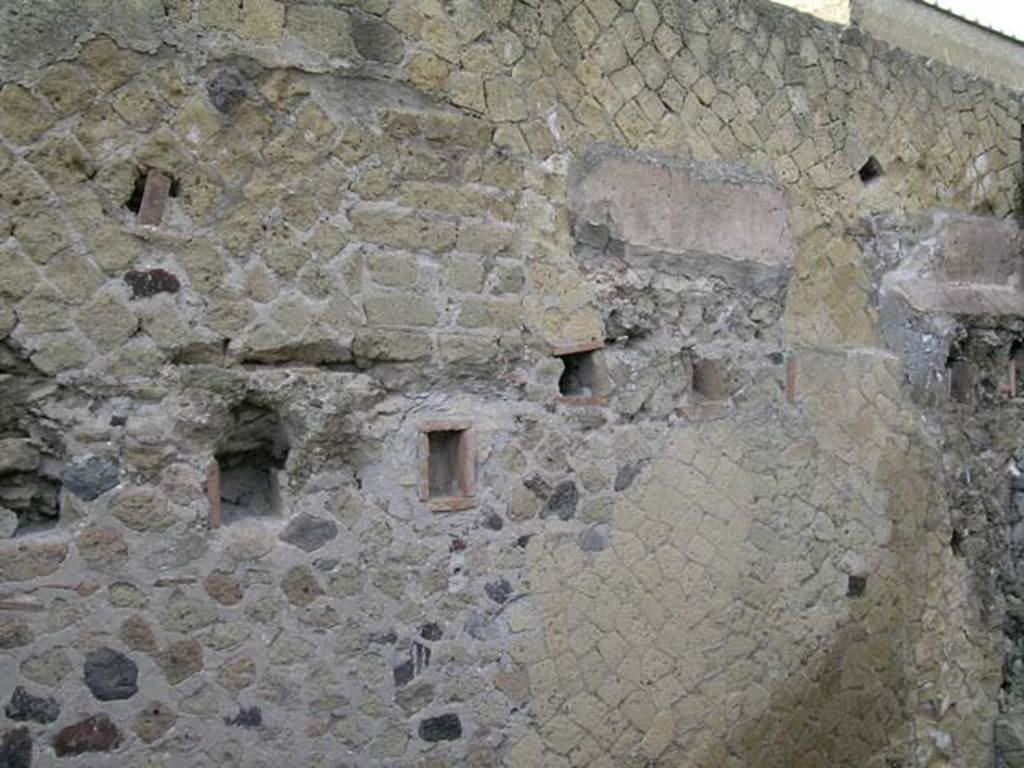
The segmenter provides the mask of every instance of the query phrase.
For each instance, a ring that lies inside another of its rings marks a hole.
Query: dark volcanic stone
[[[357,15],[352,20],[351,32],[353,41],[361,56],[368,60],[389,63],[397,63],[401,61],[404,53],[401,35],[395,28],[383,21],[374,17]]]
[[[92,456],[85,460],[74,464],[65,470],[62,477],[62,483],[70,491],[80,498],[86,501],[92,501],[118,484],[119,480],[119,467],[106,457]]]
[[[103,701],[126,699],[134,695],[138,689],[137,685],[138,669],[136,664],[126,656],[112,649],[104,647],[88,654],[84,665],[85,682],[96,699]]]
[[[285,529],[280,535],[280,539],[307,552],[316,550],[335,538],[338,533],[338,527],[333,521],[306,514],[302,514],[291,520]]]
[[[54,739],[53,746],[57,756],[77,755],[87,752],[99,752],[108,751],[119,745],[121,735],[115,724],[104,714],[99,714],[88,718],[61,730]]]
[[[500,604],[505,603],[510,597],[512,592],[512,588],[509,582],[502,577],[497,580],[487,583],[484,588],[487,595],[494,601]]]
[[[486,514],[483,522],[484,526],[491,530],[496,531],[502,530],[504,523],[500,515],[494,512],[490,512]]]
[[[575,516],[578,499],[578,491],[575,484],[571,481],[567,481],[556,486],[545,507],[543,517],[556,516],[562,520],[569,520]]]
[[[238,714],[233,718],[224,718],[225,725],[252,728],[257,728],[262,726],[262,713],[259,707],[254,705],[250,707],[241,707]]]
[[[618,471],[614,483],[614,490],[618,492],[628,489],[632,484],[636,477],[641,473],[644,465],[640,462],[636,462],[621,466]]]
[[[7,717],[12,720],[21,722],[26,721],[33,721],[39,723],[49,723],[54,721],[59,717],[60,705],[56,698],[38,697],[31,694],[22,686],[17,686],[14,690],[10,701],[6,706],[4,711]]]
[[[420,738],[428,742],[451,741],[462,737],[462,728],[459,716],[450,712],[440,716],[421,720],[418,731]]]
[[[433,641],[440,640],[443,636],[443,631],[440,625],[434,622],[432,622],[422,626],[420,632],[421,637],[429,641]]]
[[[216,109],[223,113],[229,112],[245,98],[247,91],[245,84],[237,72],[226,69],[218,72],[207,84],[207,91],[210,101]]]
[[[157,268],[146,270],[133,270],[126,273],[124,279],[132,290],[132,299],[150,297],[160,292],[177,293],[180,288],[180,282],[175,275],[165,270]]]
[[[403,686],[412,680],[415,673],[414,663],[410,660],[403,663],[393,668],[393,673],[394,683],[396,687]]]
[[[30,768],[32,761],[32,741],[27,727],[19,727],[6,732],[0,742],[0,768]]]

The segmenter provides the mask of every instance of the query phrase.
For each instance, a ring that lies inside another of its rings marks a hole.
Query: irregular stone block
[[[31,737],[26,727],[20,727],[5,732],[0,742],[0,765],[4,768],[30,768],[32,763],[32,756],[33,746]]]
[[[234,605],[242,601],[244,592],[240,581],[231,574],[221,571],[213,571],[205,578],[203,583],[207,593],[222,605]]]
[[[121,532],[112,528],[89,527],[81,531],[76,535],[75,542],[80,555],[91,566],[102,569],[115,568],[124,564],[128,558],[128,547]]]
[[[34,636],[31,627],[26,624],[14,622],[0,622],[0,650],[9,650],[15,648],[27,646],[33,642]]]
[[[149,744],[159,740],[167,733],[177,720],[177,714],[163,702],[155,701],[150,703],[137,715],[133,728],[135,732],[144,743]]]
[[[369,60],[390,63],[398,63],[402,60],[404,51],[402,37],[394,27],[375,17],[369,16],[355,15],[351,22],[351,36],[356,48],[362,57]]]
[[[542,517],[555,516],[562,520],[572,519],[575,515],[579,497],[578,489],[573,481],[567,481],[556,486],[543,511]]]
[[[740,287],[753,287],[764,281],[781,285],[793,266],[794,256],[785,190],[767,177],[736,167],[691,164],[656,156],[635,154],[602,145],[590,149],[570,173],[570,201],[577,241],[599,252],[621,256],[631,267],[651,269],[673,275],[695,277],[716,276]]]
[[[13,472],[32,472],[39,466],[40,458],[39,452],[31,444],[29,440],[18,438],[0,439],[0,474],[5,474]]]
[[[338,527],[333,521],[303,513],[291,520],[278,538],[307,552],[315,551],[336,537],[338,533]]]
[[[512,592],[512,588],[508,581],[502,577],[498,579],[487,583],[484,588],[488,597],[497,603],[502,604],[507,602]]]
[[[174,518],[164,497],[149,489],[136,488],[125,491],[111,501],[108,508],[111,514],[132,530],[142,532],[164,530],[174,523]]]
[[[58,718],[60,711],[60,704],[56,699],[48,697],[42,697],[31,695],[23,686],[16,686],[11,698],[4,711],[8,718],[15,721],[31,721],[43,724],[53,722]],[[0,765],[4,765],[1,760]]]
[[[182,640],[168,646],[158,659],[158,663],[165,675],[169,684],[176,685],[198,673],[203,669],[203,653],[202,648],[196,640]]]
[[[63,486],[80,498],[86,501],[92,501],[118,484],[119,480],[119,467],[110,459],[98,456],[93,456],[80,462],[76,462],[65,470],[62,477]]]
[[[66,557],[68,548],[66,543],[54,540],[32,541],[22,541],[11,540],[0,543],[0,581],[24,581],[54,574]]]
[[[310,604],[318,597],[325,594],[313,571],[307,566],[295,566],[287,572],[281,582],[281,588],[290,602],[295,605],[302,606]]]
[[[131,298],[134,299],[151,297],[159,293],[178,293],[180,289],[180,282],[175,275],[165,270],[157,268],[146,270],[131,270],[124,275],[124,279],[131,289],[132,293]]]
[[[109,751],[118,746],[121,740],[120,731],[107,715],[99,714],[85,719],[61,730],[54,739],[53,744],[54,751],[58,757],[70,756],[91,752],[104,752]]]
[[[102,701],[117,700],[131,698],[138,690],[137,682],[138,672],[137,665],[126,656],[108,647],[105,647],[87,654],[84,669],[85,683],[95,698]]]

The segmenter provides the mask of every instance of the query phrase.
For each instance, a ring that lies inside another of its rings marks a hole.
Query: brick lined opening
[[[861,180],[865,185],[869,185],[881,178],[884,174],[884,169],[880,162],[872,155],[857,172]]]
[[[421,424],[420,497],[430,508],[438,510],[464,509],[475,505],[475,452],[472,433],[469,423],[458,421],[438,421]]]
[[[280,513],[280,481],[289,451],[287,438],[276,412],[250,403],[244,403],[232,411],[232,423],[215,454],[215,464],[211,472],[220,488],[215,498],[211,493],[211,507],[219,503],[219,515],[215,516],[211,509],[211,520],[216,524],[228,524],[239,519],[274,515]]]
[[[705,400],[716,401],[724,400],[728,397],[727,377],[725,365],[722,361],[713,359],[695,358],[692,365],[692,391]]]

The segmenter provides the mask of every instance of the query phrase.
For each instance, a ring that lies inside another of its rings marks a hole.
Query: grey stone
[[[19,727],[6,732],[0,742],[0,767],[5,768],[31,768],[33,746],[31,737],[26,727]]]
[[[462,728],[461,721],[458,715],[453,713],[447,713],[442,715],[421,720],[418,731],[420,738],[427,742],[450,741],[459,739],[462,735]]]
[[[12,538],[19,527],[19,519],[17,513],[0,506],[0,539],[5,538]]]
[[[394,686],[399,687],[405,685],[413,679],[415,672],[413,661],[409,660],[393,668],[393,674]]]
[[[484,588],[487,595],[494,601],[500,604],[507,602],[512,592],[512,588],[509,582],[503,578],[498,579],[487,583]]]
[[[20,722],[31,721],[43,724],[53,722],[58,718],[60,711],[60,704],[55,698],[35,696],[31,694],[22,686],[16,686],[10,701],[6,706],[4,712],[9,719]]]
[[[632,462],[621,466],[618,471],[614,483],[614,491],[623,491],[629,488],[637,476],[641,473],[643,466],[643,462]]]
[[[62,477],[63,485],[71,492],[85,501],[92,501],[118,484],[120,474],[118,465],[106,457],[93,456],[81,462],[74,464],[66,469]]]
[[[566,481],[556,486],[543,511],[542,517],[555,516],[562,520],[572,519],[575,515],[579,497],[578,489],[573,481]]]
[[[351,35],[357,50],[363,58],[373,61],[388,63],[399,63],[403,57],[404,49],[401,35],[394,27],[379,19],[368,16],[354,15],[351,20]]]
[[[307,552],[316,550],[335,538],[338,533],[338,527],[333,521],[306,514],[301,514],[291,520],[285,529],[280,535],[280,539]]]
[[[223,113],[230,113],[247,95],[247,89],[244,82],[236,71],[229,69],[222,69],[207,84],[207,93],[211,103],[219,111]]]
[[[588,528],[581,532],[578,541],[581,549],[588,552],[598,552],[602,551],[606,548],[608,540],[607,530],[602,525]]]
[[[5,474],[13,472],[30,472],[38,468],[40,461],[40,454],[27,439],[15,438],[0,440],[0,474]]]
[[[138,668],[136,664],[126,656],[108,647],[105,647],[87,654],[84,670],[86,684],[96,699],[106,701],[131,698],[137,691]]]
[[[422,626],[420,630],[420,637],[429,641],[435,641],[440,640],[443,636],[443,630],[439,624],[435,622],[431,622]]]

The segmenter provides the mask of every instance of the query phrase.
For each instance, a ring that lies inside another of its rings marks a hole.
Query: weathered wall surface
[[[0,755],[12,765],[980,766],[1014,758],[1019,728],[1012,558],[987,582],[994,555],[1016,547],[1003,463],[1018,452],[1010,418],[976,421],[981,401],[1014,412],[997,376],[1015,352],[1016,230],[1007,224],[1020,152],[1021,101],[1010,92],[840,28],[756,0],[538,2],[66,0],[0,8],[0,483]],[[969,407],[941,385],[960,358],[993,373],[968,377]],[[475,471],[435,499],[436,471],[465,472],[467,454]],[[1001,435],[998,460],[979,461],[986,428]],[[145,189],[158,172],[168,183],[164,204]],[[469,424],[473,441],[444,448],[445,440]],[[992,295],[1006,298],[1003,314],[978,309]],[[956,344],[988,323],[984,344]],[[963,484],[966,463],[984,492]]]

